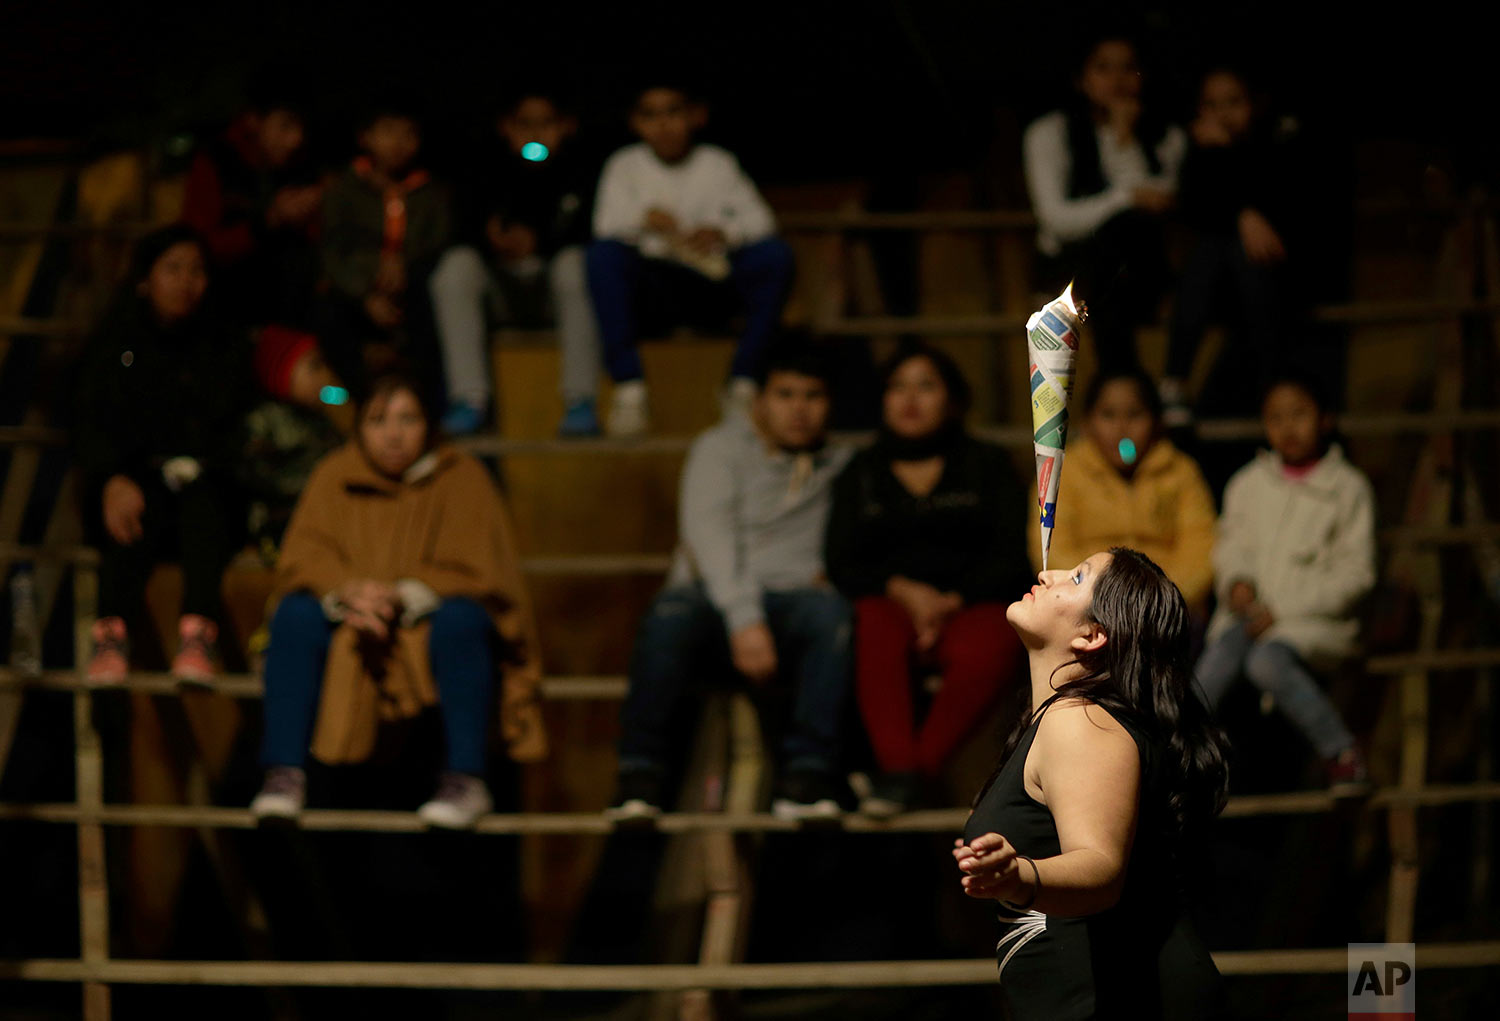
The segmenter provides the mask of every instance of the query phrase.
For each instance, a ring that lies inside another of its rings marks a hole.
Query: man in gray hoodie
[[[850,608],[826,579],[822,554],[833,482],[853,451],[826,441],[830,404],[825,363],[804,338],[788,337],[769,352],[749,418],[732,416],[694,441],[680,480],[679,548],[667,583],[641,622],[631,665],[629,693],[622,709],[618,793],[609,815],[620,819],[648,818],[660,813],[666,797],[665,774],[671,755],[671,723],[678,705],[695,680],[737,674],[758,686],[779,678],[794,687],[793,713],[781,744],[781,773],[772,811],[785,818],[832,816],[839,812],[834,772],[850,672]]]

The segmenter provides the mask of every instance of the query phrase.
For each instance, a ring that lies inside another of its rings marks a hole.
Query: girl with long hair
[[[1191,923],[1180,873],[1184,849],[1196,828],[1222,810],[1227,789],[1226,743],[1192,689],[1188,609],[1180,592],[1155,563],[1138,551],[1117,547],[1091,556],[1071,570],[1044,571],[1030,591],[1008,607],[1007,618],[1029,653],[1032,709],[1023,713],[953,852],[968,896],[998,901],[1002,935],[997,947],[1001,987],[1014,1018],[1146,1017],[1195,1018],[1214,1016],[1219,998],[1219,974]]]

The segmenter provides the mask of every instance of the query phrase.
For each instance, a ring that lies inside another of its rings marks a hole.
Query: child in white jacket
[[[1218,608],[1208,631],[1208,645],[1196,668],[1209,708],[1214,708],[1241,674],[1270,695],[1327,762],[1331,788],[1335,793],[1354,793],[1369,786],[1366,767],[1355,740],[1316,678],[1314,669],[1325,669],[1354,654],[1359,630],[1358,608],[1375,584],[1374,501],[1369,481],[1329,440],[1333,417],[1310,380],[1286,375],[1270,385],[1261,409],[1270,449],[1237,472],[1227,485],[1214,555]]]

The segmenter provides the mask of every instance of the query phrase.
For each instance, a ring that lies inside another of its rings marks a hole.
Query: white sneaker
[[[294,820],[304,808],[306,799],[306,774],[302,768],[281,766],[268,769],[260,791],[250,805],[250,810],[258,821],[273,820]]]
[[[605,426],[606,435],[616,438],[635,438],[643,435],[649,430],[649,406],[645,380],[633,380],[616,384],[613,389],[610,411]]]
[[[732,377],[726,385],[720,396],[721,414],[724,419],[735,417],[749,419],[753,402],[759,391],[759,387],[754,380],[746,377]]]
[[[492,811],[494,803],[484,781],[477,777],[452,771],[443,773],[434,796],[417,810],[419,818],[430,826],[448,829],[470,829],[484,815]]]

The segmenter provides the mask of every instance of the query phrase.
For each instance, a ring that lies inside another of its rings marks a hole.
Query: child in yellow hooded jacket
[[[1158,563],[1179,588],[1195,613],[1205,612],[1213,580],[1212,556],[1217,518],[1213,497],[1196,462],[1162,435],[1160,402],[1154,383],[1139,369],[1102,374],[1091,383],[1083,407],[1083,430],[1068,441],[1049,558],[1050,567],[1069,568],[1096,552],[1118,545],[1137,549]],[[1042,567],[1039,529],[1030,529],[1031,560],[1038,571]]]

